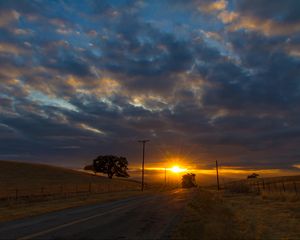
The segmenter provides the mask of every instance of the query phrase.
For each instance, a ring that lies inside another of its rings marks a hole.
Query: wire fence
[[[30,200],[47,198],[51,197],[54,198],[67,197],[71,197],[79,195],[93,194],[126,191],[140,190],[140,185],[136,183],[125,182],[120,184],[105,182],[107,183],[95,183],[89,182],[91,183],[75,184],[66,184],[43,186],[39,187],[25,188],[9,188],[0,190],[0,200],[4,201],[5,200],[24,200],[28,199]]]
[[[297,195],[300,194],[300,180],[287,180],[289,179],[279,180],[281,179],[276,180],[268,179],[259,178],[255,179],[251,179],[226,183],[222,186],[224,190],[228,190],[231,192],[254,192],[259,193],[263,192],[276,193],[292,193]]]
[[[275,192],[286,192],[298,194],[299,188],[299,182],[295,181],[284,181],[268,182],[263,179],[260,181],[255,181],[249,182],[250,186],[251,187],[253,191],[262,192],[260,191]]]

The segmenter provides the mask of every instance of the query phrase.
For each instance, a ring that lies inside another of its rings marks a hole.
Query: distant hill
[[[292,175],[290,176],[284,176],[264,177],[260,177],[260,176],[256,178],[250,179],[245,178],[238,181],[256,181],[260,182],[264,180],[264,182],[268,183],[283,182],[296,181],[300,181],[300,175]]]
[[[295,188],[293,184],[299,184],[300,180],[300,175],[295,175],[293,176],[282,176],[266,177],[262,178],[262,177],[246,179],[246,178],[238,180],[227,182],[226,185],[227,187],[239,185],[241,183],[246,183],[253,186],[258,186],[255,184],[258,184],[262,186],[273,186],[279,184],[281,188],[283,182],[286,186],[289,185],[289,187],[294,189]]]

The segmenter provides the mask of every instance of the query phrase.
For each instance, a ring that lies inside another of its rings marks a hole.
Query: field
[[[1,171],[0,178],[0,221],[9,220],[38,214],[70,207],[94,203],[104,201],[109,201],[134,195],[139,194],[140,183],[127,179],[109,179],[105,177],[88,174],[81,172],[63,168],[45,165],[5,161],[0,161],[0,167]]]
[[[73,170],[64,168],[40,164],[35,164],[19,162],[5,161],[0,161],[0,167],[1,171],[0,180],[0,189],[11,187],[9,188],[34,188],[43,186],[58,185],[62,183],[69,184],[76,184],[92,182],[95,183],[106,183],[111,182],[116,183],[132,184],[136,185],[137,183],[133,181],[126,179],[109,179],[105,177],[100,176],[96,176]]]
[[[0,199],[7,198],[29,198],[56,195],[77,194],[87,192],[101,193],[102,192],[111,192],[125,190],[137,190],[139,186],[138,182],[125,179],[109,179],[105,177],[88,174],[68,169],[45,165],[4,161],[0,161],[0,167],[1,171],[0,178]]]
[[[287,177],[275,177],[236,181],[228,183],[222,187],[220,191],[216,191],[216,186],[207,188],[203,188],[197,189],[197,193],[194,198],[188,205],[183,220],[174,233],[174,238],[181,239],[300,239],[300,230],[299,226],[300,222],[300,176],[289,176]]]
[[[234,193],[246,193],[250,192],[274,194],[280,193],[283,194],[297,195],[300,194],[300,174],[295,176],[288,176],[274,177],[262,178],[258,178],[243,180],[229,182],[220,187],[225,190]]]
[[[300,239],[300,198],[294,195],[292,196],[279,197],[251,194],[236,194],[203,189],[199,189],[194,199],[189,203],[183,219],[174,234],[174,239],[267,239]]]

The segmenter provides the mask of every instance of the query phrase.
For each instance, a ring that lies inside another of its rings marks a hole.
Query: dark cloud
[[[104,65],[101,64],[104,68],[110,70],[113,74],[120,75],[121,80],[127,82],[129,88],[134,88],[139,90],[152,89],[157,90],[170,88],[176,80],[172,75],[176,74],[188,69],[192,62],[193,57],[187,42],[176,39],[173,35],[158,31],[149,24],[140,22],[134,17],[128,17],[127,15],[125,19],[121,19],[116,29],[119,37],[116,39],[110,39],[104,42],[104,49],[102,61]],[[129,28],[125,26],[132,26]]]
[[[274,0],[271,2],[267,0],[242,0],[240,1],[236,1],[237,8],[239,12],[256,17],[264,19],[271,19],[275,21],[280,22],[291,23],[300,21],[300,2],[296,0],[288,0],[284,1],[278,0]]]
[[[89,64],[79,59],[77,59],[71,56],[64,56],[60,58],[59,57],[58,61],[50,62],[47,64],[44,65],[61,73],[66,74],[71,74],[76,75],[80,77],[88,76],[91,74],[89,68]]]

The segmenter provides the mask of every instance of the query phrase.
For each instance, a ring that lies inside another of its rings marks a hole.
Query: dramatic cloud
[[[297,169],[299,165],[300,121],[300,16],[299,0],[275,1],[253,0],[236,0],[144,1],[140,0],[124,1],[16,1],[0,2],[0,158],[36,161],[73,166],[83,165],[99,154],[117,154],[127,156],[132,166],[139,164],[140,150],[137,140],[141,138],[151,139],[146,157],[149,163],[159,163],[174,158],[183,158],[188,166],[210,168],[214,160],[219,159],[223,166],[251,169]]]

